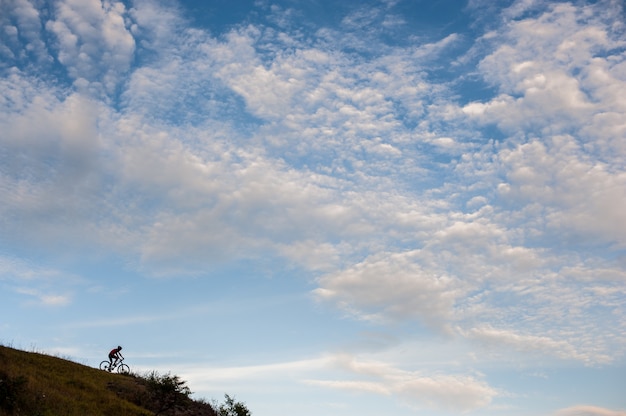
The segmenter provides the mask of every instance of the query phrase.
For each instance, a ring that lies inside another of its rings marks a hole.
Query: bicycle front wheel
[[[120,374],[128,374],[130,373],[130,369],[129,366],[125,364],[122,364],[118,366],[117,372]]]
[[[106,360],[101,362],[99,367],[100,369],[105,371],[109,371],[110,364],[108,360],[107,362]]]

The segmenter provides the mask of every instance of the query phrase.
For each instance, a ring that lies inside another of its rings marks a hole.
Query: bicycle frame
[[[130,373],[130,369],[128,365],[123,363],[125,357],[121,356],[116,360],[112,362],[106,360],[101,362],[99,368],[102,370],[110,372],[116,371],[118,373],[122,374],[126,374]]]

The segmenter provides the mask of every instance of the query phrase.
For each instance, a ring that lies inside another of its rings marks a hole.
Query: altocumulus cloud
[[[218,264],[266,258],[281,267],[295,267],[311,279],[313,297],[346,313],[351,318],[382,324],[414,324],[423,330],[527,363],[540,355],[592,366],[622,359],[626,346],[624,249],[626,244],[626,61],[622,4],[618,3],[518,2],[495,13],[488,29],[470,44],[464,34],[449,34],[427,39],[402,36],[407,22],[391,12],[394,2],[352,11],[334,27],[303,30],[279,7],[265,9],[268,21],[234,25],[218,34],[190,25],[178,8],[146,0],[132,2],[59,0],[46,7],[24,0],[1,3],[0,86],[0,219],[3,245],[59,253],[60,247],[97,248],[123,257],[137,270],[151,276],[197,274]],[[353,355],[326,360],[324,365],[350,373],[345,378],[308,377],[306,383],[394,396],[414,405],[462,411],[486,407],[501,393],[467,367],[429,373]],[[11,279],[10,289],[57,308],[72,303],[72,276],[61,275],[66,284],[54,290],[46,279]],[[604,409],[579,407],[562,410],[559,415],[619,415]],[[464,82],[484,83],[484,94],[464,96]],[[486,2],[472,1],[467,10],[476,14]],[[14,277],[22,267],[1,259]],[[396,35],[402,42],[385,42]]]

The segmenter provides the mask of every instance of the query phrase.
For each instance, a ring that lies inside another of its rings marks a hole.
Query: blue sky
[[[186,379],[197,397],[220,400],[225,392],[246,403],[255,416],[458,415],[626,416],[626,66],[626,21],[623,1],[313,1],[195,1],[2,0],[0,8],[0,343],[60,355],[95,367],[119,343],[133,370],[172,372]]]

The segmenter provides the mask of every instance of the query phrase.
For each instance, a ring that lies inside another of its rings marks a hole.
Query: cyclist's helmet
[[[118,346],[118,350],[121,350],[123,348],[120,346]]]

